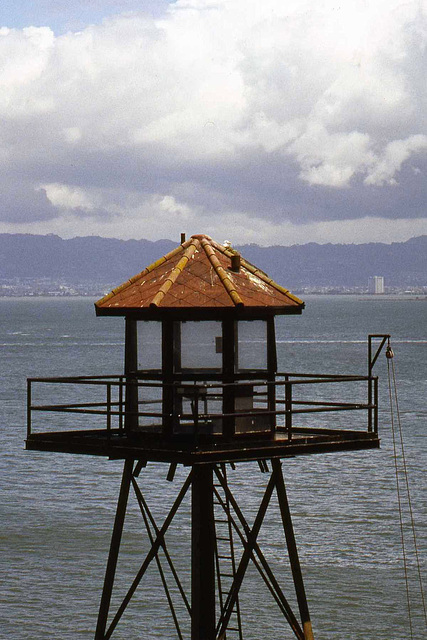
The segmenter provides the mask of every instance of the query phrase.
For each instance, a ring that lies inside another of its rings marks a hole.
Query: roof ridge
[[[219,243],[212,239],[211,239],[210,243],[211,245],[222,253],[225,254],[227,250],[225,246]]]
[[[229,275],[222,266],[211,244],[206,238],[200,238],[200,242],[211,264],[226,290],[235,306],[245,306],[237,291]]]
[[[109,293],[97,301],[95,302],[95,306],[106,303],[111,297],[123,291],[127,288],[159,266],[185,249],[184,248],[192,242],[188,240],[163,256],[154,262],[139,273],[133,276],[125,282],[115,288]]]
[[[196,242],[193,241],[186,244],[189,244],[185,249],[182,257],[166,279],[150,303],[150,307],[156,307],[160,306],[161,302],[174,283],[175,284],[179,276],[185,268],[188,262],[192,257],[198,248]]]

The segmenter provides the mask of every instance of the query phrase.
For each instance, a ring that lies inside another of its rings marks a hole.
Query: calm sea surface
[[[25,379],[30,376],[83,375],[121,372],[123,368],[124,325],[121,319],[95,317],[91,299],[0,299],[0,523],[0,638],[14,640],[72,640],[93,638],[122,467],[121,463],[98,458],[24,451],[26,402]],[[376,368],[381,381],[380,450],[301,457],[285,460],[283,466],[316,640],[405,640],[410,639],[402,561],[388,401],[386,359],[382,355]],[[308,296],[303,317],[283,318],[276,323],[280,370],[307,372],[366,373],[366,334],[391,332],[413,507],[418,535],[418,546],[424,580],[426,575],[427,529],[427,429],[426,425],[427,301],[335,296]],[[112,638],[127,640],[176,638],[154,562]],[[277,614],[276,606],[255,571],[250,571],[242,595],[245,638],[269,640],[294,637]],[[131,501],[121,559],[116,603],[137,571],[149,546],[136,505]],[[142,473],[141,480],[156,517],[160,523],[187,472],[180,468],[174,483],[165,483],[166,467],[152,464]],[[261,533],[261,543],[267,557],[283,577],[284,589],[293,603],[283,538],[274,504]],[[266,479],[255,464],[244,463],[229,476],[250,521]],[[185,504],[168,545],[187,584],[189,532]],[[416,582],[417,575],[409,529],[405,524],[415,638],[427,637]],[[345,415],[351,427],[352,414]]]

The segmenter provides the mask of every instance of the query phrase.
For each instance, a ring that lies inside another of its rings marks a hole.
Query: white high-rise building
[[[382,294],[385,292],[384,277],[382,276],[373,276],[369,278],[368,283],[368,289],[369,293],[376,294]]]

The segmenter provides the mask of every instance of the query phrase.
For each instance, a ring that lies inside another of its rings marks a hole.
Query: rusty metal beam
[[[252,528],[247,533],[247,544],[245,548],[229,593],[224,606],[224,611],[218,623],[217,628],[218,637],[222,638],[226,632],[229,620],[234,606],[250,560],[257,540],[258,535],[268,507],[274,487],[274,480],[272,476],[268,483],[256,517]]]
[[[192,504],[191,508],[192,522],[191,581],[191,640],[215,640],[215,549],[216,545],[215,534],[213,495],[213,469],[211,465],[195,465],[192,472]]]
[[[257,543],[255,544],[251,559],[253,563],[285,618],[294,632],[297,638],[303,639],[303,632],[284,594]],[[233,527],[238,535],[243,546],[247,546],[247,540],[240,530],[234,517],[230,513],[230,520]],[[245,524],[244,528],[250,528],[240,511],[239,517],[240,521]],[[221,497],[217,494],[218,500],[221,501]]]
[[[170,511],[156,537],[150,550],[147,555],[121,604],[108,629],[104,637],[99,636],[99,640],[108,640],[111,636],[118,623],[152,560],[156,557],[160,546],[163,544],[165,534],[192,482],[192,472],[190,472],[179,493]]]
[[[275,599],[290,626],[298,640],[304,640],[303,631],[290,606],[281,588],[259,546],[256,540],[253,542],[252,557],[252,561]],[[241,540],[246,549],[248,546],[248,541],[251,530],[237,502],[224,479],[218,471],[215,472],[217,476],[225,493],[226,493],[236,515],[242,525],[248,539],[245,539],[233,519],[232,520],[233,525]],[[274,482],[273,474],[269,480]],[[256,559],[256,556],[259,560],[259,565]]]
[[[169,606],[178,636],[179,640],[183,640],[183,637],[175,609],[161,561],[157,551],[155,558],[156,563],[159,573]],[[150,520],[153,527],[153,521],[150,519],[146,510],[146,504],[139,487],[134,477],[133,476],[132,482],[142,516],[151,545],[154,543],[154,537],[150,527]],[[171,562],[170,556],[167,552],[166,545],[163,543],[163,549],[168,560]],[[155,532],[159,531],[154,527]]]
[[[125,460],[115,519],[104,583],[95,635],[95,640],[104,640],[108,617],[115,575],[123,528],[126,511],[133,468],[133,459]]]
[[[297,599],[300,614],[304,633],[304,640],[314,640],[306,595],[293,527],[282,470],[280,459],[274,459],[272,462],[273,472],[283,526],[286,539],[288,552]]]

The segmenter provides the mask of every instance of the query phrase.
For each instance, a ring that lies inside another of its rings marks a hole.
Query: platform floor
[[[187,465],[233,461],[245,461],[332,452],[379,448],[380,442],[377,434],[370,432],[302,427],[293,429],[291,441],[286,433],[277,431],[274,436],[238,435],[230,442],[221,437],[200,438],[197,442],[194,437],[167,439],[158,434],[137,433],[130,436],[116,430],[86,430],[32,434],[26,441],[26,449],[30,450],[92,455],[108,457],[112,459],[123,459],[127,458],[176,463]]]

